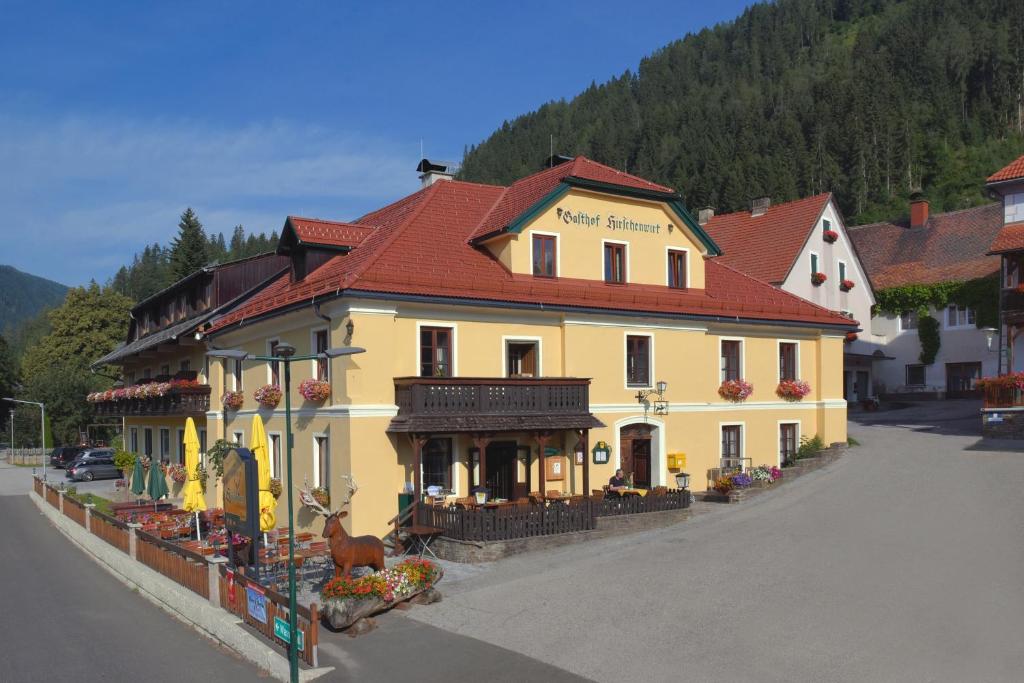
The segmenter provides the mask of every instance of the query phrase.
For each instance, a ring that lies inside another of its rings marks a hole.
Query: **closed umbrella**
[[[187,476],[184,492],[183,510],[196,513],[196,520],[197,540],[201,540],[199,521],[199,512],[207,509],[197,471],[199,464],[199,451],[200,445],[197,432],[193,418],[189,417],[186,421],[184,435],[185,465]]]
[[[250,449],[257,463],[258,474],[260,521],[260,527],[263,532],[267,532],[275,527],[276,521],[275,509],[276,501],[270,491],[270,466],[267,439],[263,423],[261,418],[257,413],[253,417]]]
[[[147,491],[152,500],[156,503],[161,498],[169,494],[163,472],[158,462],[152,462],[150,468],[150,472],[148,480]]]
[[[131,492],[137,496],[141,496],[145,491],[145,474],[143,462],[143,456],[136,455],[134,467],[132,475]]]

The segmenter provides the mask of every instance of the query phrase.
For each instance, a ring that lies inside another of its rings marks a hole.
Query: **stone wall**
[[[1024,440],[1024,411],[1017,409],[1000,410],[996,409],[983,409],[982,414],[982,434],[984,438],[1003,439],[1015,439]]]

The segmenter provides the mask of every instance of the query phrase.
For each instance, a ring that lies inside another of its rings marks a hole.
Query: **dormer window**
[[[533,234],[532,241],[533,276],[552,278],[556,276],[556,236],[544,234]]]

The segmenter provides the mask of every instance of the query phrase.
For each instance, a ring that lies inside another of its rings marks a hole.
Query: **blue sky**
[[[252,231],[278,230],[288,213],[348,220],[415,190],[421,139],[427,156],[460,160],[465,145],[479,142],[504,121],[637,66],[641,58],[674,39],[737,15],[747,2],[449,2],[445,3],[237,2],[0,2],[0,203],[4,214],[0,262],[71,285],[106,280],[147,243],[169,241],[184,207],[194,206],[209,232],[229,232],[239,222]]]

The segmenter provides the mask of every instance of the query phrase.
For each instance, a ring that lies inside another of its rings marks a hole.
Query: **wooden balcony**
[[[1024,291],[1017,288],[1004,288],[1001,293],[1002,316],[1004,322],[1012,324],[1017,323],[1024,323]]]
[[[566,429],[585,429],[604,426],[589,413],[589,378],[463,378],[403,377],[395,379],[395,400],[399,411],[388,430],[394,432],[430,432],[547,430]]]
[[[211,390],[209,386],[174,388],[164,396],[143,398],[130,398],[93,403],[96,416],[109,417],[144,417],[167,416],[195,417],[204,415],[209,410]]]

